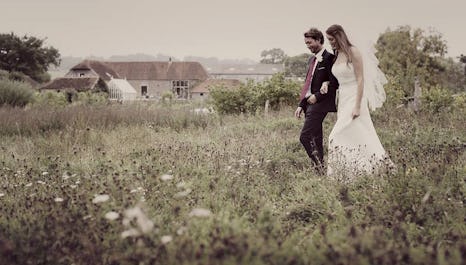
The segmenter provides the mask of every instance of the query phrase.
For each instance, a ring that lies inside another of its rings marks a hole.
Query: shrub
[[[285,79],[284,74],[275,74],[272,78],[261,83],[256,83],[251,81],[242,85],[236,89],[229,89],[222,86],[216,87],[210,91],[210,94],[215,110],[222,114],[231,114],[246,113],[253,114],[264,107],[268,99],[270,108],[277,110],[286,105],[291,105],[297,103],[297,99],[299,95],[299,84]]]
[[[450,110],[453,105],[454,99],[450,90],[444,89],[440,87],[433,87],[425,93],[422,97],[423,109],[427,110],[433,113],[438,113],[444,110]]]
[[[43,91],[45,92],[36,93],[34,99],[33,106],[51,106],[55,107],[66,106],[68,103],[66,99],[66,97],[64,93],[52,91]]]
[[[24,107],[33,100],[33,91],[30,85],[23,82],[14,81],[2,79],[0,79],[0,106],[9,105],[15,107]]]
[[[97,93],[93,92],[88,91],[84,92],[78,92],[76,95],[76,101],[74,98],[73,101],[75,104],[94,105],[100,105],[108,103],[108,94],[104,92],[99,92]]]

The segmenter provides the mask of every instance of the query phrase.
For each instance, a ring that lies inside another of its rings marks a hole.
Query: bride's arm
[[[353,56],[352,61],[354,69],[354,73],[357,81],[357,85],[358,89],[357,92],[356,103],[352,115],[353,113],[353,118],[359,117],[360,113],[361,103],[364,91],[364,83],[363,68],[363,64],[362,57],[359,51],[354,47],[353,46],[351,50]]]

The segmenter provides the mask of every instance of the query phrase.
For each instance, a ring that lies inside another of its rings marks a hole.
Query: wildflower
[[[83,217],[83,220],[86,220],[92,218],[92,215],[87,215]]]
[[[34,184],[31,183],[29,183],[24,186],[26,187],[30,187]]]
[[[178,229],[176,233],[178,234],[176,235],[181,235],[185,233],[187,230],[187,228],[186,227],[182,227]]]
[[[163,175],[159,178],[163,181],[168,181],[172,179],[173,179],[173,175],[165,174]]]
[[[133,228],[131,228],[131,229],[123,231],[121,234],[121,236],[123,239],[127,237],[135,237],[140,235],[140,233],[137,229]]]
[[[62,202],[65,200],[63,198],[57,197],[53,200],[56,202]]]
[[[71,176],[66,172],[62,175],[62,179],[65,180],[69,179]]]
[[[161,238],[161,242],[164,244],[166,244],[172,241],[173,240],[172,236],[168,235],[163,236]]]
[[[4,193],[0,193],[0,197],[2,197],[6,195]]]
[[[42,172],[42,176],[47,176],[49,173],[50,172]]]
[[[212,214],[210,210],[201,208],[194,208],[189,214],[189,216],[194,217],[208,217]]]
[[[47,184],[43,181],[39,181],[41,180],[37,181],[38,184],[43,184],[41,185]]]
[[[115,220],[119,218],[119,213],[113,211],[109,211],[111,212],[108,212],[105,214],[105,218],[111,221]]]
[[[186,189],[185,191],[179,192],[174,195],[175,198],[181,198],[187,196],[191,191],[191,189]]]
[[[91,201],[95,204],[96,204],[108,201],[110,199],[109,195],[103,194],[102,195],[98,195]]]
[[[139,206],[136,206],[136,207],[125,210],[124,214],[123,225],[128,226],[130,225],[131,221],[135,219],[137,225],[139,229],[142,233],[146,233],[151,232],[154,226],[154,223],[147,217]]]
[[[70,185],[71,188],[74,189],[78,186],[76,185]]]

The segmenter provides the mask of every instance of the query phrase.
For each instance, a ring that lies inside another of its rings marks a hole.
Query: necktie
[[[312,79],[314,66],[316,62],[316,58],[314,57],[309,67],[305,83],[302,89],[300,96],[300,101],[304,98],[307,93],[309,89],[310,84]]]

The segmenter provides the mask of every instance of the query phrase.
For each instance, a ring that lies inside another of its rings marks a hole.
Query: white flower
[[[109,195],[103,194],[102,195],[98,195],[91,201],[95,204],[96,204],[108,201],[110,199]]]
[[[48,172],[42,172],[42,176],[45,176],[49,174]]]
[[[66,172],[62,175],[62,179],[65,180],[69,179],[71,176]]]
[[[164,244],[166,244],[172,241],[173,240],[172,236],[168,235],[163,236],[161,238],[161,242]]]
[[[186,186],[186,183],[184,182],[180,182],[176,184],[177,189],[178,188],[182,188]]]
[[[2,197],[6,195],[4,193],[0,193],[0,197]]]
[[[71,188],[74,189],[78,186],[76,185],[70,185]]]
[[[194,208],[189,214],[189,216],[194,217],[208,217],[212,214],[210,210],[201,208]]]
[[[163,181],[168,181],[172,179],[173,179],[173,175],[165,174],[163,175],[159,178]]]
[[[43,184],[41,185],[47,184],[43,181],[39,181],[41,180],[37,181],[38,184]]]
[[[65,200],[62,198],[57,197],[53,200],[56,202],[62,202]]]
[[[186,189],[185,191],[179,192],[174,195],[175,198],[179,198],[187,196],[191,191],[191,189]]]
[[[119,213],[113,211],[109,211],[111,212],[108,212],[105,214],[105,218],[111,221],[115,220],[119,218]]]
[[[130,225],[131,221],[131,220],[136,219],[136,223],[141,231],[143,233],[147,233],[153,230],[154,224],[144,213],[140,207],[136,206],[136,207],[125,210],[124,214],[125,218],[123,220],[123,225],[128,226]]]
[[[31,183],[29,183],[24,186],[29,187],[30,187],[34,184]]]
[[[86,220],[92,218],[92,215],[87,215],[83,217],[83,220]]]
[[[127,237],[132,237],[139,236],[140,234],[140,233],[137,229],[133,228],[130,229],[125,231],[124,230],[121,234],[121,236],[123,239]]]
[[[176,235],[181,235],[185,233],[187,230],[187,228],[186,227],[182,227],[178,229],[176,233],[178,234]]]

